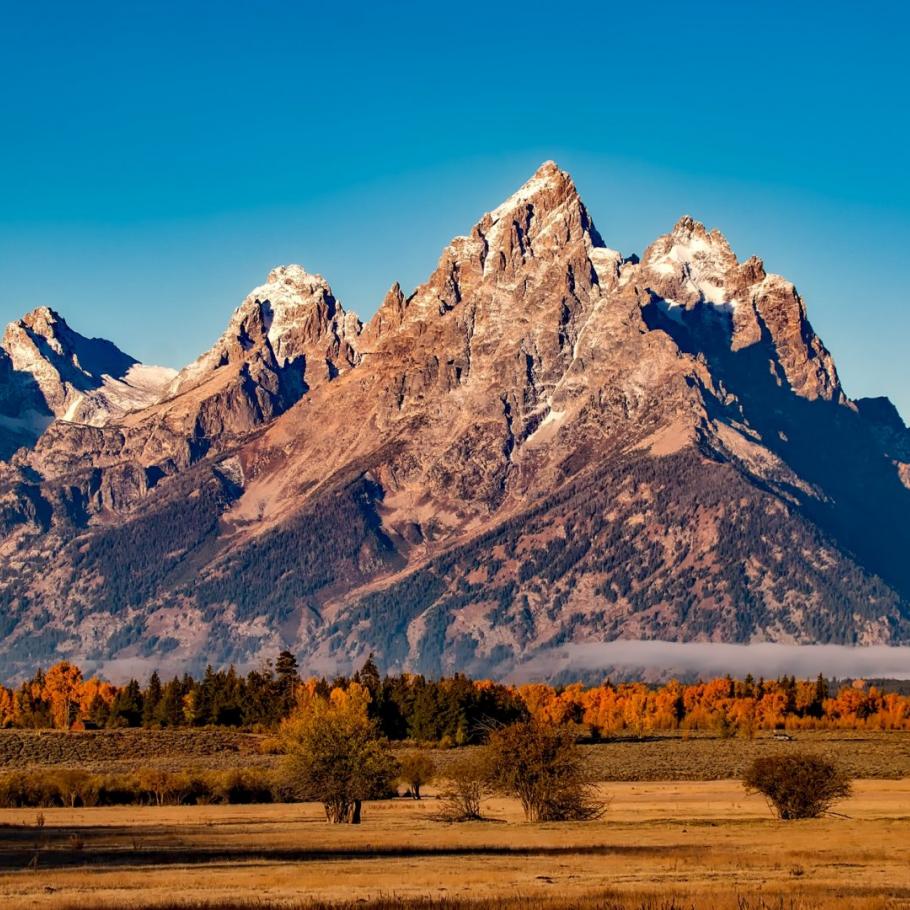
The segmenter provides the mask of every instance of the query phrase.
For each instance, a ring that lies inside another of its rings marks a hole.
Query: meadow
[[[622,740],[583,747],[610,805],[601,820],[579,823],[526,823],[516,800],[496,797],[483,802],[484,821],[454,824],[439,821],[437,791],[430,786],[421,801],[401,798],[367,803],[361,826],[327,825],[319,804],[201,805],[0,810],[0,906],[7,908],[140,908],[339,907],[451,910],[602,908],[606,910],[724,910],[864,908],[910,908],[910,735],[903,733],[800,733],[792,744],[762,734],[754,739],[669,736]],[[74,734],[10,731],[0,734],[0,755],[5,765],[49,772],[82,760],[99,769],[162,763],[168,766],[272,768],[278,757],[262,753],[263,738],[250,734],[135,730]],[[804,747],[830,754],[859,774],[853,796],[824,819],[796,822],[776,821],[762,797],[746,795],[735,777],[754,754]],[[461,749],[434,752],[442,767]]]
[[[313,902],[445,899],[445,904],[522,898],[556,906],[683,907],[767,907],[910,907],[910,781],[859,781],[852,799],[838,807],[839,815],[815,821],[783,823],[772,818],[762,798],[746,796],[735,781],[604,784],[609,811],[595,823],[527,824],[514,800],[492,799],[484,804],[485,821],[459,824],[439,823],[435,798],[369,803],[360,827],[327,825],[318,804],[44,810],[42,826],[33,810],[0,810],[0,903],[8,908],[227,906],[246,901],[256,906],[291,905]]]

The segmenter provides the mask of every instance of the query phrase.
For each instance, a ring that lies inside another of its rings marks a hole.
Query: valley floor
[[[43,810],[44,824],[38,827],[36,810],[0,809],[0,906],[7,908],[68,908],[298,906],[313,900],[359,902],[358,906],[404,907],[395,900],[442,899],[453,910],[467,900],[479,908],[508,905],[524,908],[719,908],[799,910],[841,907],[910,908],[910,780],[858,780],[853,798],[837,806],[838,815],[815,821],[782,823],[773,819],[762,798],[746,796],[737,781],[617,782],[602,785],[611,805],[601,821],[579,824],[526,824],[513,800],[494,799],[484,805],[488,821],[452,825],[433,820],[439,804],[432,794],[420,802],[402,799],[366,804],[361,827],[326,825],[318,805],[204,806]]]

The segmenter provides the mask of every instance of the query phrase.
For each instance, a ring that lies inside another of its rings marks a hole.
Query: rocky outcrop
[[[325,280],[293,265],[275,269],[242,303],[214,347],[176,376],[154,404],[94,426],[54,420],[34,446],[0,467],[0,615],[8,631],[0,656],[10,667],[44,652],[132,658],[167,650],[172,661],[253,660],[289,645],[311,669],[329,672],[373,650],[387,667],[501,673],[539,651],[567,642],[626,637],[720,640],[895,642],[910,639],[910,575],[904,556],[910,543],[907,432],[895,411],[881,401],[850,402],[792,284],[767,272],[756,257],[740,262],[721,234],[685,217],[637,260],[606,247],[568,175],[548,161],[515,193],[445,248],[429,279],[408,295],[395,283],[367,325],[342,309]]]

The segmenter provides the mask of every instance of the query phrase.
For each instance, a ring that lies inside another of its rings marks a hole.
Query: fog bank
[[[615,670],[625,678],[668,678],[674,675],[693,675],[713,676],[727,674],[741,678],[750,673],[754,676],[776,677],[784,674],[807,678],[821,673],[827,677],[886,677],[910,680],[910,647],[777,644],[773,643],[733,644],[702,642],[670,642],[646,640],[618,640],[610,642],[570,644],[538,653],[515,667],[508,677],[518,682],[571,677],[573,673],[589,676],[595,671],[603,671],[604,676]]]

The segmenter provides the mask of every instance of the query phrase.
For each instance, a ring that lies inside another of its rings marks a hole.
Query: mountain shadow
[[[803,513],[836,539],[838,543],[900,592],[903,599],[910,602],[910,524],[905,520],[910,508],[910,491],[902,484],[895,465],[884,450],[876,425],[883,405],[858,407],[846,402],[807,399],[793,392],[767,326],[758,315],[761,332],[760,341],[737,351],[731,350],[732,316],[707,303],[668,315],[655,299],[643,309],[648,327],[663,329],[685,353],[704,356],[718,384],[737,399],[728,405],[713,397],[708,402],[716,419],[745,422],[760,435],[762,444],[788,465],[796,474],[822,492],[818,498],[796,490]]]

